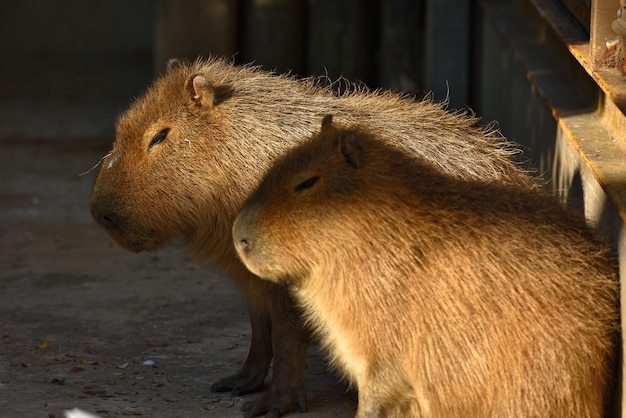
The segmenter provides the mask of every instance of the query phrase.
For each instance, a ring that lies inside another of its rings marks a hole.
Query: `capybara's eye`
[[[302,182],[296,186],[294,190],[297,192],[300,192],[306,190],[310,188],[317,183],[320,177],[318,176],[314,176]]]
[[[162,142],[167,136],[170,130],[169,127],[158,132],[152,139],[148,147],[148,149],[152,148],[153,146]]]

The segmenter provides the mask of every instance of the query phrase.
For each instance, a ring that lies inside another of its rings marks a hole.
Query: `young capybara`
[[[317,329],[333,360],[359,388],[358,417],[519,418],[602,417],[615,365],[616,342],[619,337],[617,264],[612,255],[596,238],[583,219],[570,213],[544,192],[495,182],[489,183],[454,177],[420,159],[413,158],[367,130],[337,128],[326,116],[320,134],[288,154],[273,167],[234,222],[233,237],[239,255],[252,272],[270,281],[291,286],[310,323]]]
[[[406,153],[420,158],[439,170],[459,178],[534,186],[534,182],[510,157],[516,152],[496,133],[477,126],[477,120],[469,115],[446,112],[442,105],[426,101],[417,101],[390,92],[368,91],[360,87],[338,94],[314,81],[275,75],[247,66],[238,67],[218,58],[188,64],[172,61],[165,75],[155,82],[118,120],[113,148],[103,161],[91,195],[91,209],[94,219],[122,246],[133,251],[156,251],[166,243],[181,238],[196,255],[211,260],[234,280],[246,299],[251,319],[252,341],[248,357],[239,372],[214,384],[211,390],[245,393],[261,389],[273,359],[273,376],[267,394],[244,406],[245,416],[255,416],[267,411],[276,416],[296,408],[305,410],[304,374],[309,335],[286,287],[257,279],[243,266],[232,245],[231,225],[239,210],[272,162],[318,128],[320,117],[331,112],[348,121],[358,123],[376,134],[387,134],[387,140]]]

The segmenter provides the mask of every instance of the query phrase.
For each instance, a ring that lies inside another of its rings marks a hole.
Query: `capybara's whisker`
[[[112,154],[112,151],[109,151],[107,154],[100,158],[100,159],[93,167],[88,170],[84,172],[79,174],[79,176],[83,176],[89,174],[99,166],[103,163],[102,162]]]

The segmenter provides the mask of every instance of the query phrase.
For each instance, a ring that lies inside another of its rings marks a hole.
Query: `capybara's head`
[[[332,243],[340,239],[342,246],[351,241],[359,242],[358,229],[350,230],[351,215],[363,209],[361,203],[367,200],[368,187],[365,185],[373,179],[368,173],[375,163],[369,156],[377,151],[361,146],[368,137],[354,130],[335,127],[330,115],[323,118],[321,132],[290,152],[276,163],[269,172],[236,218],[233,228],[234,243],[240,257],[249,270],[263,278],[279,282],[294,282],[307,275],[316,263],[322,262],[325,256],[331,264],[334,256]]]
[[[171,61],[166,75],[156,81],[118,120],[116,126],[116,138],[110,153],[104,158],[92,192],[90,203],[92,216],[121,246],[131,251],[156,250],[172,239],[192,234],[199,224],[211,223],[215,219],[196,219],[205,212],[204,205],[229,198],[222,191],[231,183],[228,165],[233,163],[233,150],[220,148],[220,130],[214,120],[220,106],[229,100],[232,90],[229,85],[212,85],[203,74],[189,74],[192,67]]]

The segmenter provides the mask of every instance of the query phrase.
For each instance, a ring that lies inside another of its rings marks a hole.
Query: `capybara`
[[[309,335],[286,287],[260,280],[249,273],[239,259],[232,243],[232,222],[245,201],[273,161],[317,129],[322,115],[333,113],[349,122],[356,122],[377,134],[385,134],[387,139],[405,152],[420,158],[441,171],[460,178],[524,185],[531,189],[535,183],[511,156],[517,152],[494,131],[482,128],[471,115],[447,112],[444,105],[427,100],[419,101],[393,93],[354,87],[340,94],[314,79],[300,80],[284,75],[273,75],[251,66],[235,66],[219,58],[191,63],[171,62],[167,71],[118,118],[113,148],[103,161],[91,195],[92,216],[121,246],[133,251],[155,251],[174,239],[182,239],[195,255],[211,260],[234,280],[246,299],[252,324],[252,341],[248,357],[239,372],[214,384],[211,390],[245,393],[261,389],[273,358],[273,377],[267,393],[244,407],[246,417],[268,412],[277,416],[295,408],[306,409],[304,374]]]
[[[611,251],[604,247],[581,217],[571,214],[543,191],[494,182],[489,183],[455,177],[390,145],[390,141],[359,127],[336,127],[328,116],[319,134],[279,160],[235,219],[232,238],[242,259],[252,272],[273,282],[289,285],[336,363],[358,387],[359,404],[356,417],[519,418],[602,417],[614,371],[619,324],[617,265]]]

